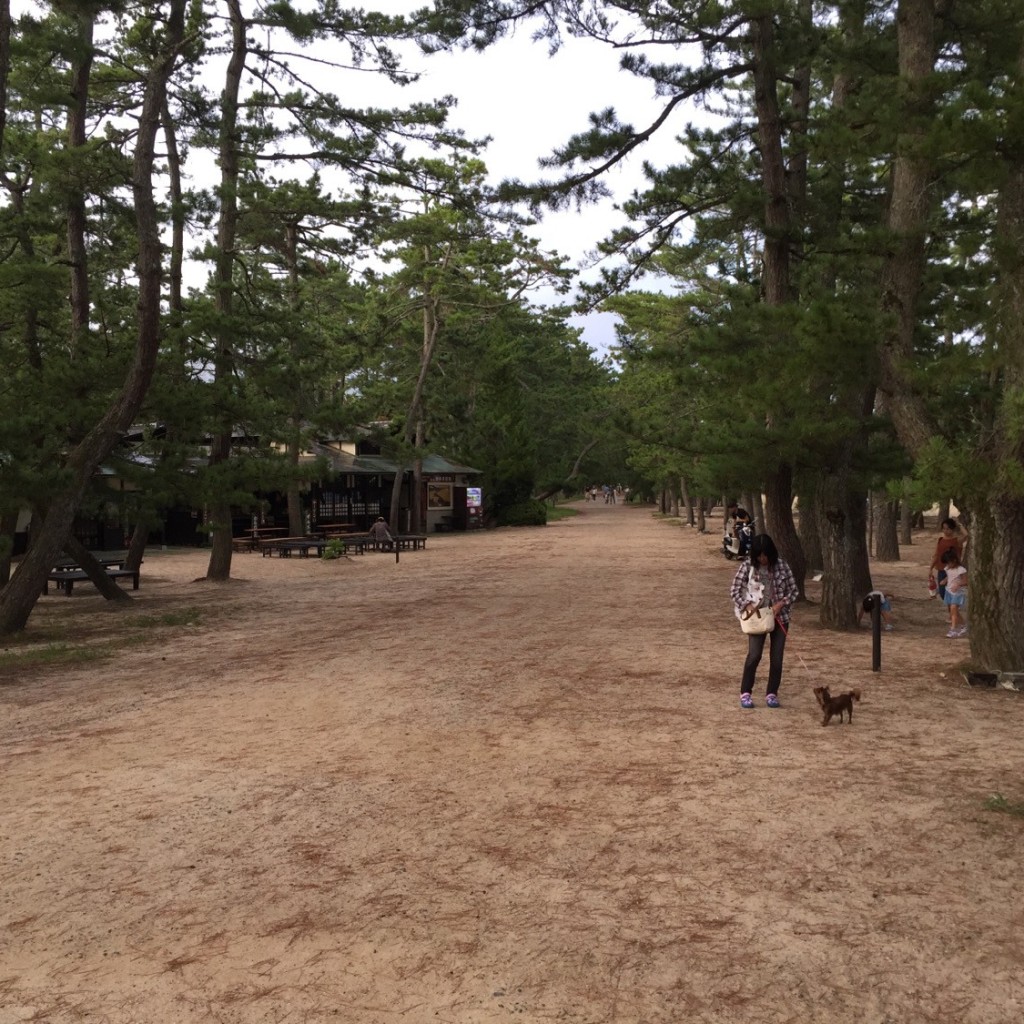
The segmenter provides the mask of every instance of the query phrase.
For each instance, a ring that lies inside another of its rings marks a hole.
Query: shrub
[[[547,524],[547,507],[543,502],[533,499],[524,501],[497,510],[497,517],[498,525],[509,526],[541,526]]]
[[[321,558],[325,560],[330,560],[340,558],[346,554],[344,541],[338,538],[329,541],[324,547]]]

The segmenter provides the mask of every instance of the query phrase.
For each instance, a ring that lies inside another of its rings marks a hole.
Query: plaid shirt
[[[783,607],[777,616],[784,626],[788,626],[790,621],[790,608],[799,595],[799,590],[791,569],[781,556],[771,570],[771,592],[770,601],[772,605],[783,602]],[[748,599],[748,584],[753,568],[748,558],[739,568],[733,580],[730,592],[733,603],[738,610],[742,611]]]

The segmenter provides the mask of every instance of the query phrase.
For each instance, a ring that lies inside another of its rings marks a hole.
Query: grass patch
[[[689,526],[688,520],[682,515],[677,515],[657,511],[652,513],[652,517],[672,525],[681,526]]]
[[[1024,817],[1024,802],[1011,802],[1006,797],[999,793],[994,793],[986,800],[984,805],[985,809],[1004,813],[1019,817]]]
[[[88,638],[76,637],[80,642],[68,643],[59,638],[75,631],[66,626],[60,629],[50,629],[33,637],[15,637],[5,641],[5,649],[0,652],[0,673],[23,677],[26,671],[94,663],[113,657],[120,650],[143,646],[153,641],[153,630],[163,627],[183,627],[199,625],[202,611],[194,606],[157,615],[141,615],[117,620],[120,627],[114,631],[90,629]],[[95,620],[109,626],[111,619]]]
[[[131,625],[149,628],[164,626],[175,626],[198,625],[202,615],[198,608],[190,607],[181,610],[153,616],[139,616],[131,619]]]
[[[579,515],[579,510],[561,506],[552,507],[550,505],[547,509],[547,522],[557,521],[573,517]]]
[[[103,647],[88,647],[63,644],[49,644],[33,650],[24,650],[18,653],[7,651],[0,653],[0,669],[41,667],[94,662],[110,655],[111,651]]]

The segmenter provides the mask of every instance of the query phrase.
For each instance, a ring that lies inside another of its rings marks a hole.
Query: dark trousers
[[[743,670],[741,686],[741,693],[752,693],[757,668],[761,660],[766,640],[770,641],[769,668],[768,681],[766,693],[777,694],[781,683],[784,649],[787,636],[778,622],[776,628],[769,634],[748,634],[748,651]]]

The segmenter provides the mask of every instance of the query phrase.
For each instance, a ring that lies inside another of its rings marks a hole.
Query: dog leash
[[[811,681],[812,685],[816,682],[810,670],[799,651],[798,649],[795,653],[797,657]],[[780,617],[777,621],[777,625],[782,629],[783,633],[788,641],[789,634]]]

